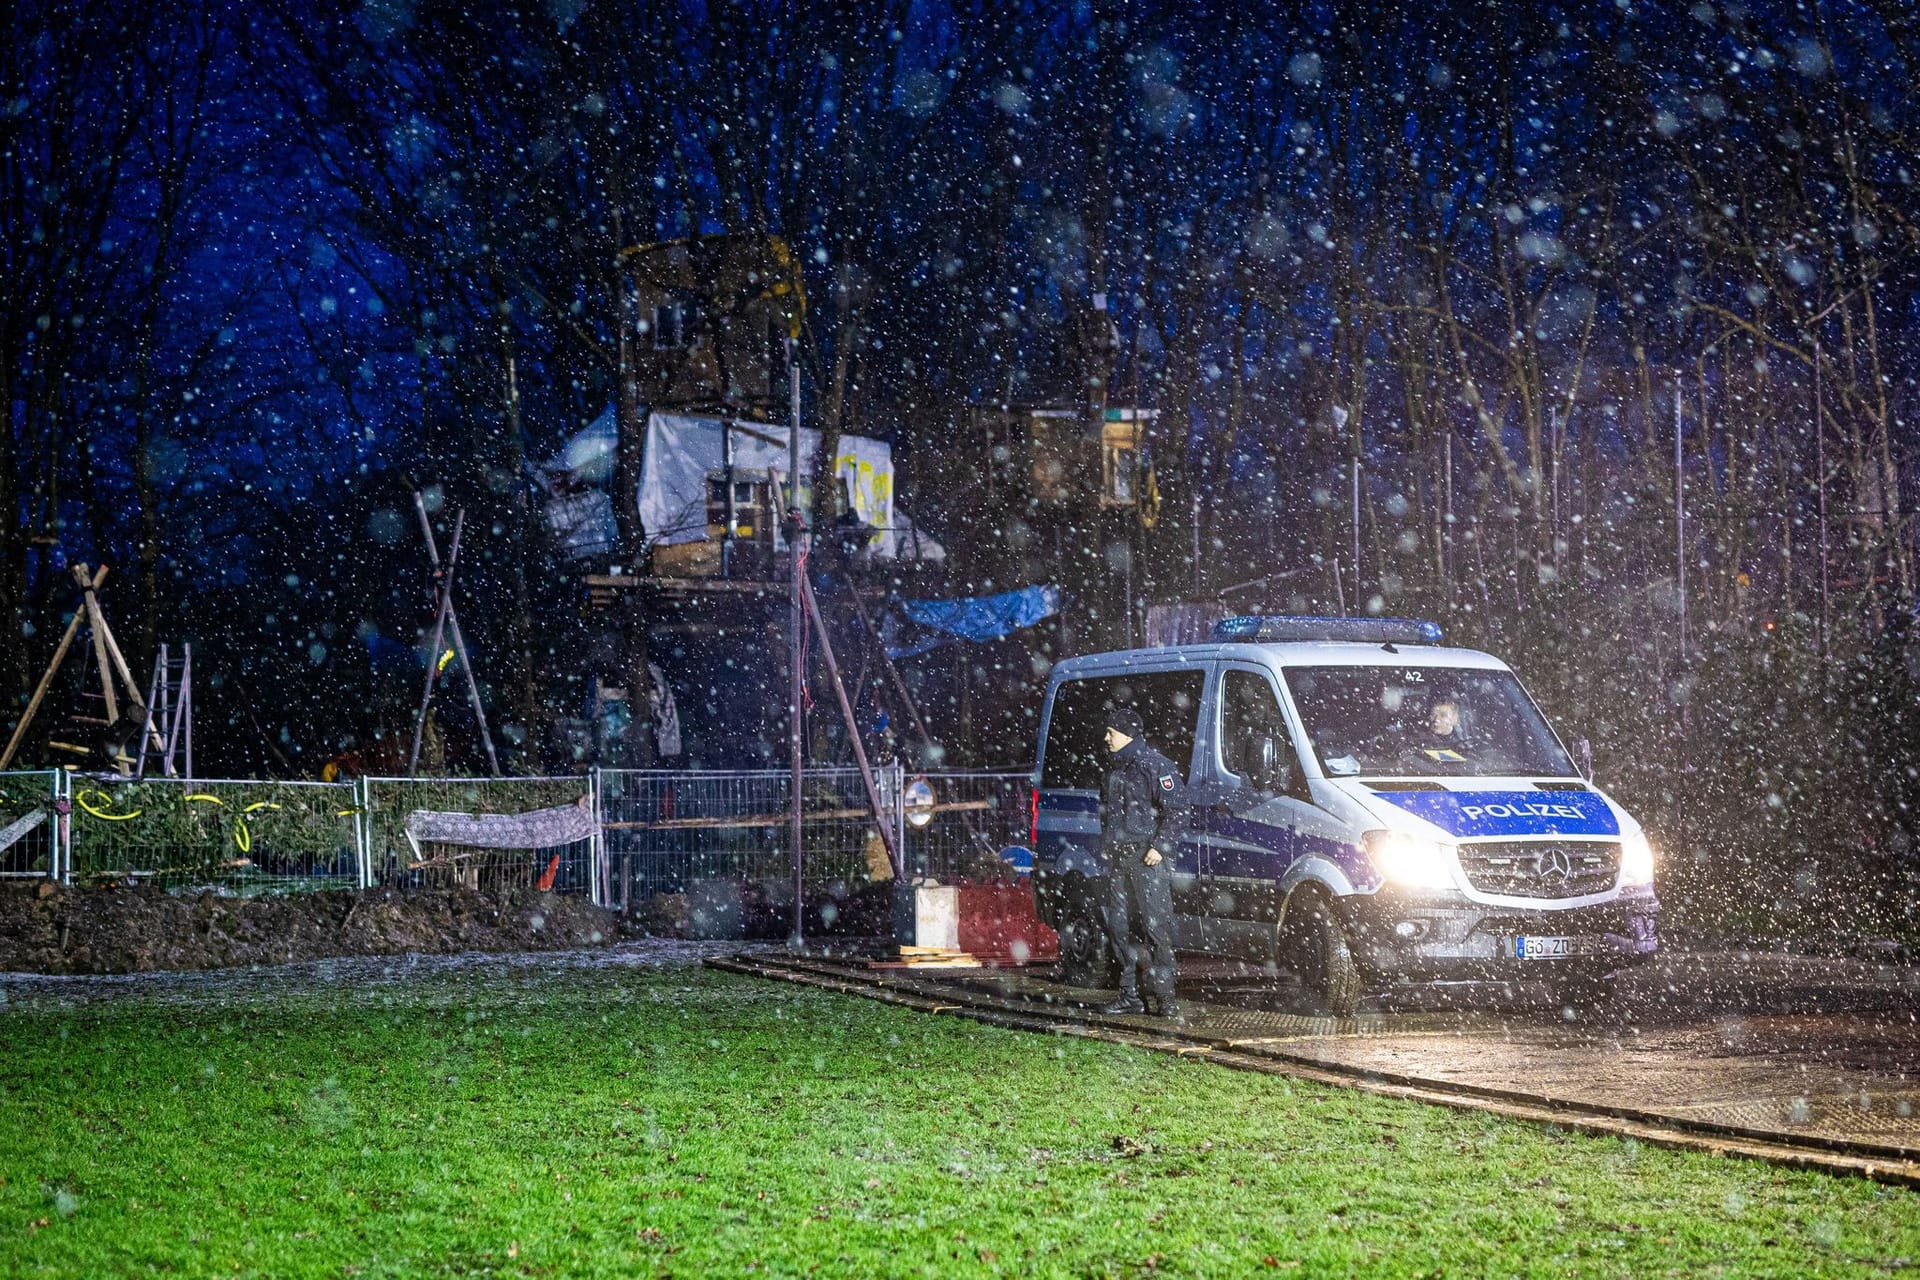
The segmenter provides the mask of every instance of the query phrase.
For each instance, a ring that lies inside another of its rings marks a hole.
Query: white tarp
[[[36,809],[12,823],[0,831],[0,851],[7,849],[46,821],[47,815],[45,810]]]
[[[683,749],[679,714],[673,692],[658,664],[649,662],[648,668],[650,680],[649,707],[657,754],[662,757],[679,757]]]
[[[609,493],[618,438],[611,409],[565,441],[558,455],[546,462],[530,464],[530,470],[547,496],[542,510],[561,554],[574,560],[601,560],[617,541],[617,527]]]
[[[609,495],[603,490],[591,488],[582,491],[549,496],[544,505],[545,518],[561,554],[573,559],[597,560],[604,557],[617,539],[617,528]]]
[[[547,849],[589,839],[595,834],[595,823],[587,796],[573,804],[515,814],[476,814],[414,809],[405,819],[404,832],[414,844],[439,843],[491,849]]]
[[[697,542],[707,538],[708,478],[724,468],[723,419],[654,413],[649,416],[640,477],[639,512],[649,545]],[[853,509],[862,522],[876,529],[875,553],[882,556],[894,556],[893,473],[889,444],[865,437],[842,435],[833,472],[847,482]],[[788,428],[783,425],[735,421],[730,424],[735,471],[778,475],[784,486],[788,469]],[[819,447],[819,432],[802,427],[800,437],[803,505],[811,502],[809,481]],[[776,525],[775,545],[784,547],[784,535]]]
[[[545,480],[563,479],[569,489],[590,485],[608,486],[612,480],[618,437],[613,407],[609,406],[602,414],[565,440],[559,454],[544,464],[537,464],[535,468]]]
[[[653,413],[648,418],[636,506],[648,545],[699,542],[707,537],[707,480],[724,466],[721,418]],[[875,530],[874,554],[884,558],[944,560],[944,549],[894,506],[894,475],[889,444],[862,436],[841,435],[834,474],[846,480],[856,515]],[[558,455],[535,469],[554,494],[610,485],[618,436],[612,406],[566,441]],[[777,474],[784,485],[787,479],[787,426],[735,420],[732,425],[735,470],[762,478]],[[802,503],[811,504],[810,478],[820,439],[817,431],[801,429]],[[776,546],[785,547],[783,532],[775,526]],[[566,539],[573,524],[557,531]]]

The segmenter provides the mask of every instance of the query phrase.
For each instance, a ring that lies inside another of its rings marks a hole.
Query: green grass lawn
[[[1920,1270],[1920,1195],[1871,1183],[1698,1156],[1222,1069],[1121,1047],[1003,1031],[814,991],[695,969],[486,968],[411,980],[265,994],[149,999],[58,1009],[29,998],[0,1015],[0,1275],[560,1275],[849,1274],[1879,1275]]]

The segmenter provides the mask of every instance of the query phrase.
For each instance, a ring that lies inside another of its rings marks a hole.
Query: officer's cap
[[[1132,739],[1138,739],[1144,736],[1144,724],[1138,712],[1128,705],[1109,708],[1106,718],[1106,725]]]

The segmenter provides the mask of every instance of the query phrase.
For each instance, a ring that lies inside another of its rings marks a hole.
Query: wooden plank
[[[112,659],[114,668],[127,690],[127,697],[131,705],[145,709],[139,694],[139,687],[128,663],[118,645],[116,639],[105,621],[104,612],[95,601],[93,606],[98,617],[102,635],[108,652]]]
[[[106,647],[106,631],[104,619],[93,588],[98,577],[90,581],[85,575],[86,565],[76,565],[74,572],[83,585],[84,609],[88,619],[107,709],[107,718],[110,723],[119,720],[118,702],[113,683],[113,671]]]
[[[105,620],[104,612],[90,591],[89,601],[98,621],[99,631],[114,662],[115,668],[125,685],[130,703],[144,714],[147,709],[140,699],[139,688],[130,668]],[[145,716],[142,752],[144,757],[144,740],[149,737],[156,748],[164,749],[164,742],[151,716]],[[94,579],[96,587],[104,571]]]
[[[602,823],[605,830],[669,830],[747,828],[771,827],[785,825],[792,816],[788,813],[734,816],[680,818],[651,821],[619,821]],[[803,814],[803,820],[839,820],[871,817],[869,808],[863,807],[810,811]]]
[[[917,970],[968,969],[985,967],[981,961],[972,957],[916,961],[897,960],[893,961],[868,961],[868,967],[872,969],[899,970]]]
[[[657,591],[726,594],[783,594],[783,583],[772,579],[750,579],[664,575],[637,576],[631,575],[585,574],[584,581],[589,589],[609,592],[644,588]]]
[[[727,594],[784,595],[783,584],[770,580],[713,579],[678,577],[650,577],[636,580],[639,585],[658,591],[683,592],[694,594],[711,593]]]
[[[782,825],[790,821],[790,813],[681,818],[652,821],[616,821],[602,823],[603,828],[609,830],[664,830],[761,828]],[[871,819],[869,807],[809,811],[802,814],[804,821]],[[988,810],[995,806],[993,801],[980,800],[936,804],[931,808],[933,813]]]
[[[0,754],[0,770],[4,770],[11,762],[23,738],[69,650],[80,626],[82,615],[80,611],[76,611],[55,653],[46,669],[5,748]]]

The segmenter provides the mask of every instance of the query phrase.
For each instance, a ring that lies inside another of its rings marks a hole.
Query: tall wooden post
[[[806,621],[803,593],[808,534],[799,488],[801,395],[797,337],[789,336],[787,346],[790,403],[788,461],[789,502],[786,528],[789,562],[789,692],[788,707],[790,790],[789,838],[793,856],[794,898],[790,948],[804,949],[804,923],[803,776],[804,771],[803,712],[805,671],[804,644]]]
[[[1675,531],[1676,539],[1676,587],[1679,616],[1679,651],[1682,668],[1688,664],[1688,614],[1686,588],[1686,570],[1685,497],[1682,436],[1683,428],[1682,383],[1677,375],[1674,387],[1674,426],[1673,439]]]
[[[1820,608],[1819,638],[1824,677],[1825,665],[1830,655],[1830,618],[1828,532],[1826,481],[1827,477],[1824,455],[1824,414],[1821,346],[1817,338],[1813,344],[1814,370],[1814,408],[1816,440],[1816,465]]]

